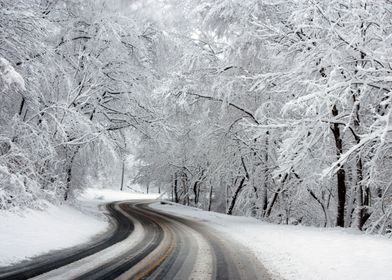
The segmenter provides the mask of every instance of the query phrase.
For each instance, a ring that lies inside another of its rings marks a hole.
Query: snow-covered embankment
[[[195,219],[212,227],[221,233],[244,245],[255,255],[276,279],[305,280],[367,280],[371,279],[384,280],[392,280],[392,271],[389,267],[392,263],[392,240],[381,236],[372,236],[363,234],[354,230],[346,229],[323,229],[311,227],[298,226],[276,225],[262,222],[253,218],[230,216],[213,212],[207,212],[199,209],[173,204],[166,204],[154,203],[152,207],[172,214]]]
[[[157,195],[147,195],[109,190],[97,189],[87,189],[79,199],[75,201],[73,206],[67,205],[56,206],[50,205],[44,210],[26,210],[21,213],[4,212],[0,212],[0,266],[8,266],[54,250],[59,250],[75,246],[86,243],[92,240],[97,236],[109,230],[109,223],[107,217],[103,215],[104,209],[101,205],[109,202],[130,199],[142,199],[155,198]]]

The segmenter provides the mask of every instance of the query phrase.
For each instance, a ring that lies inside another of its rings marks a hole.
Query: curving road
[[[42,256],[30,262],[22,263],[17,266],[5,268],[0,268],[0,279],[135,279],[198,279],[202,280],[213,279],[271,279],[262,265],[240,245],[226,238],[212,229],[196,221],[177,217],[148,207],[151,201],[137,202],[128,201],[112,203],[106,206],[114,224],[113,230],[101,236],[93,243],[80,247]]]

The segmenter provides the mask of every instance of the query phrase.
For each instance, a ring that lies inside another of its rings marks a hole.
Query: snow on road
[[[97,235],[101,234],[107,230],[109,225],[107,219],[99,208],[103,203],[114,201],[132,199],[146,199],[156,198],[158,195],[147,195],[109,190],[93,189],[87,189],[81,196],[79,200],[73,202],[73,205],[66,205],[58,206],[50,205],[44,210],[27,210],[22,213],[9,213],[0,211],[0,266],[7,266],[53,250],[64,249],[88,242]]]
[[[151,207],[176,215],[194,218],[212,227],[244,245],[257,257],[276,279],[315,280],[366,280],[370,279],[385,280],[392,280],[392,271],[390,267],[392,263],[392,240],[379,236],[373,236],[362,234],[353,230],[341,229],[323,229],[299,226],[275,225],[262,222],[253,218],[230,216],[218,213],[202,211],[198,209],[179,205],[154,203]]]

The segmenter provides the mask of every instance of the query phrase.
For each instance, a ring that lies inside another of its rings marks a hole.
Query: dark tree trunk
[[[370,204],[370,191],[368,186],[364,186],[363,181],[364,178],[363,173],[363,164],[362,159],[360,153],[357,156],[356,170],[357,176],[357,190],[358,194],[357,198],[359,211],[358,212],[358,220],[357,225],[360,230],[362,230],[364,225],[370,216],[369,208]],[[358,89],[356,93],[353,94],[353,100],[355,108],[354,122],[355,132],[353,132],[357,145],[361,140],[360,136],[358,136],[360,127],[360,115],[359,113],[360,109],[360,105],[359,101],[361,93],[361,89]],[[357,61],[357,67],[360,63],[362,68],[365,68],[367,61],[365,60],[366,54],[360,50],[360,61],[362,62]],[[361,30],[364,43],[365,41],[366,29],[363,28],[364,23],[361,23]],[[355,74],[357,74],[358,70],[355,70]]]
[[[232,215],[233,209],[234,211],[235,204],[238,198],[241,191],[245,185],[245,180],[248,180],[249,182],[250,176],[246,166],[245,161],[243,157],[241,157],[241,163],[245,173],[245,176],[243,176],[240,182],[233,195],[228,209],[227,212],[228,215]]]
[[[21,116],[23,112],[23,110],[25,103],[25,99],[23,96],[22,99],[21,104],[19,110],[19,115]]]
[[[195,205],[197,205],[199,200],[199,196],[198,187],[199,183],[200,182],[196,181],[193,186],[194,197],[194,201]]]
[[[66,189],[64,195],[64,201],[68,200],[70,189],[71,182],[72,176],[72,164],[69,166],[68,166],[66,174],[67,178],[66,176]]]
[[[78,152],[80,147],[78,146],[70,153],[72,153],[68,162],[67,168],[66,171],[66,187],[64,195],[64,201],[68,200],[70,191],[71,191],[72,172],[72,168],[73,166],[74,160]]]
[[[204,170],[202,170],[200,177],[194,183],[193,188],[194,196],[194,202],[196,206],[199,202],[200,192],[200,185],[202,182],[204,178]]]
[[[369,198],[370,192],[369,187],[363,185],[363,181],[364,177],[363,176],[363,163],[360,153],[357,156],[356,168],[357,180],[356,185],[358,210],[357,225],[360,230],[362,230],[364,225],[370,216],[368,209],[370,205],[369,204],[370,200]],[[358,98],[360,94],[360,90],[358,89],[357,93],[353,95],[353,101],[355,106],[354,125],[355,131],[352,130],[355,139],[357,144],[359,144],[361,140],[360,136],[358,134],[360,126],[360,116],[359,118],[360,105],[358,102]]]
[[[267,205],[267,206],[264,217],[269,217],[276,202],[279,194],[282,191],[284,184],[288,177],[288,174],[286,173],[282,181],[281,182],[281,186],[278,187],[274,193],[273,196]]]
[[[346,192],[345,171],[343,165],[339,164],[337,174],[337,199],[338,197],[337,205],[336,226],[343,227],[345,226],[345,212],[346,196]],[[335,142],[337,159],[339,160],[343,152],[343,143],[339,126],[340,124],[334,123],[331,127],[334,137]],[[332,109],[332,114],[335,118],[338,114],[338,111],[335,104]]]
[[[338,196],[337,216],[336,219],[336,226],[343,227],[344,227],[344,216],[345,212],[346,194],[345,176],[345,172],[342,168],[338,170],[337,176]]]
[[[369,209],[370,205],[370,190],[368,186],[364,186],[362,181],[363,179],[363,165],[361,157],[358,155],[356,170],[357,170],[358,184],[357,182],[358,199],[357,197],[359,210],[358,216],[358,220],[357,225],[358,225],[358,229],[362,230],[364,225],[369,218],[370,217],[370,213]]]
[[[268,188],[269,172],[268,168],[269,156],[269,148],[268,150],[269,144],[269,131],[267,131],[266,133],[266,137],[265,146],[266,144],[265,151],[265,161],[264,166],[265,164],[264,174],[263,199],[262,211],[262,215],[265,216],[266,214],[268,203]]]
[[[271,213],[273,207],[281,190],[281,188],[279,188],[274,192],[273,196],[267,206],[267,209],[266,209],[264,217],[269,217]]]
[[[264,217],[266,214],[268,203],[268,194],[267,185],[266,183],[264,185],[263,198],[262,213]]]
[[[208,211],[211,211],[212,203],[212,201],[213,187],[210,183],[209,197],[208,206]]]
[[[178,193],[178,182],[177,173],[174,174],[173,190],[174,198],[174,202],[177,203],[179,202]]]
[[[227,212],[228,215],[232,215],[233,209],[234,211],[235,204],[239,196],[239,194],[245,185],[245,177],[242,177],[242,178],[232,197],[232,199],[231,201],[228,209]]]
[[[120,189],[122,192],[123,188],[124,182],[125,166],[125,162],[123,161],[122,161],[122,166],[121,181]]]

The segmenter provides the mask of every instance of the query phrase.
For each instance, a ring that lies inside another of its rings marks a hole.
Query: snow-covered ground
[[[135,200],[152,199],[156,199],[160,196],[157,194],[148,194],[138,193],[123,191],[119,191],[108,189],[101,189],[87,188],[82,194],[80,200],[86,202],[109,202],[125,200]]]
[[[338,279],[351,280],[363,280],[367,279],[388,280],[392,279],[392,271],[390,267],[392,260],[392,240],[383,237],[366,235],[352,230],[340,229],[324,229],[296,226],[275,225],[262,222],[252,218],[229,216],[174,204],[161,204],[157,201],[152,207],[177,215],[193,218],[210,226],[247,247],[254,254],[277,279],[314,280],[334,280]],[[108,224],[99,207],[106,202],[122,200],[149,199],[155,199],[159,195],[149,195],[97,189],[87,189],[81,196],[74,206],[49,206],[45,211],[31,210],[24,212],[23,216],[13,213],[0,213],[0,266],[5,266],[53,250],[71,247],[85,242],[108,229]]]
[[[50,206],[44,210],[26,210],[23,215],[14,213],[0,213],[0,222],[1,226],[0,235],[0,266],[6,266],[33,256],[45,253],[51,250],[67,248],[86,242],[94,235],[104,232],[107,228],[108,224],[104,220],[94,216],[83,213],[73,207],[67,206]]]
[[[72,206],[68,205],[57,206],[51,205],[44,210],[27,210],[22,213],[14,213],[0,212],[0,266],[7,266],[53,250],[64,249],[88,242],[95,236],[103,233],[107,230],[109,225],[106,217],[103,214],[103,209],[99,207],[106,202],[133,199],[147,199],[156,198],[158,195],[147,195],[109,190],[93,189],[87,189],[81,196],[79,200],[74,202]]]
[[[229,216],[174,204],[165,204],[155,203],[151,207],[177,215],[194,218],[212,227],[246,246],[260,260],[276,279],[315,280],[363,280],[375,279],[380,280],[392,280],[392,240],[382,237],[365,235],[352,230],[334,229],[323,229],[298,226],[275,225],[262,222],[253,218]]]

